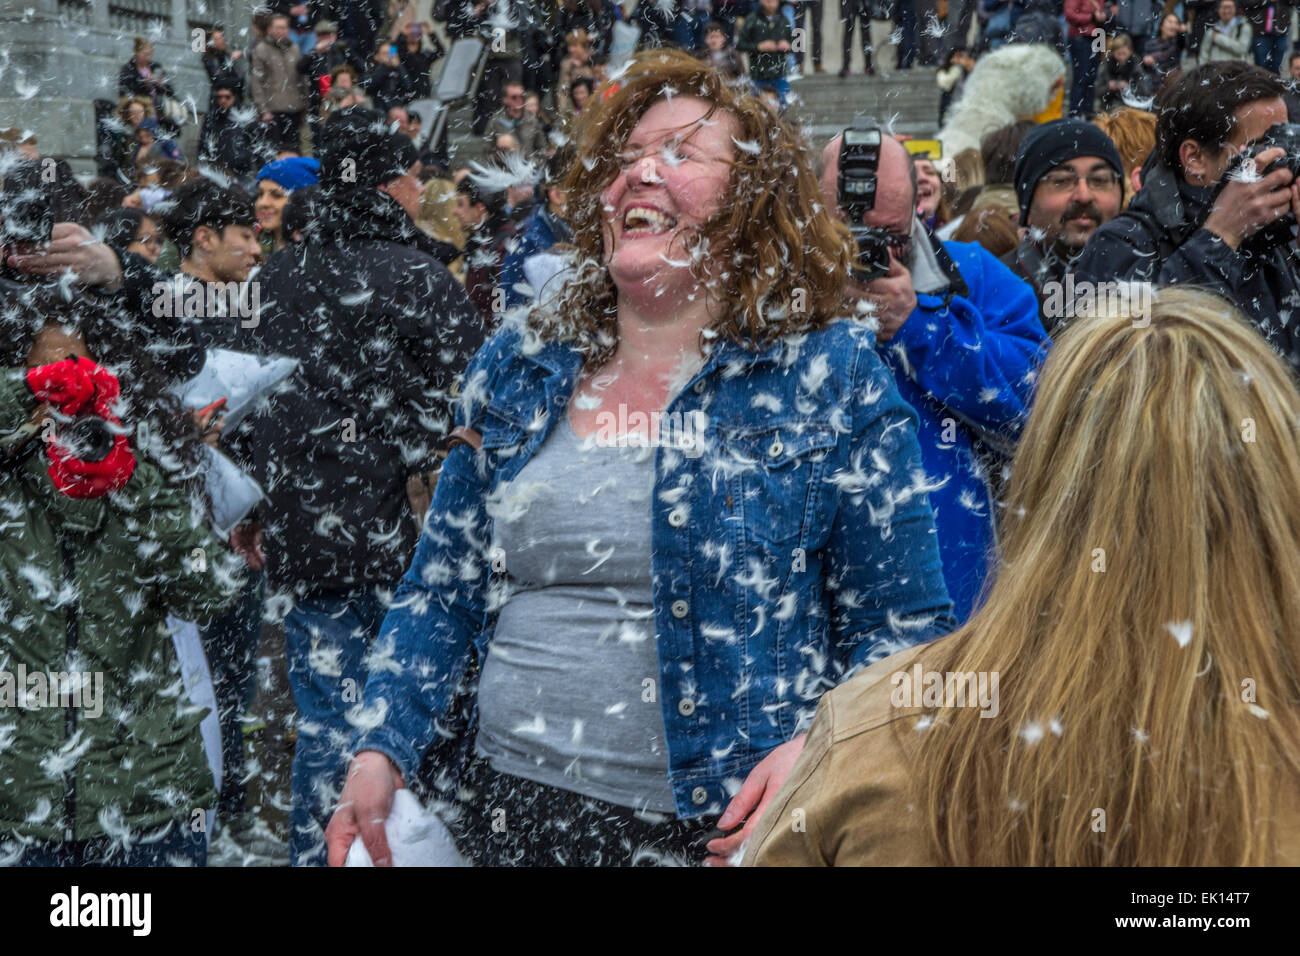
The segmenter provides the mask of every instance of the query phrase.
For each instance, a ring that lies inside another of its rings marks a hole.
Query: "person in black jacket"
[[[1142,188],[1135,194],[1126,211],[1096,231],[1074,266],[1077,280],[1098,282],[1136,280],[1160,283],[1195,283],[1219,292],[1251,318],[1257,329],[1300,371],[1300,323],[1292,320],[1292,312],[1300,307],[1300,273],[1295,242],[1285,218],[1300,207],[1300,195],[1287,168],[1264,172],[1285,153],[1279,148],[1258,151],[1251,145],[1275,124],[1288,121],[1280,79],[1254,65],[1231,62],[1205,64],[1184,74],[1161,100],[1156,130],[1156,147],[1144,173]],[[1218,189],[1238,151],[1256,154],[1255,173],[1231,177]]]
[[[216,93],[219,88],[225,88],[235,93],[235,106],[242,106],[245,92],[245,81],[242,73],[237,65],[243,54],[241,50],[228,51],[224,29],[216,28],[210,33],[207,47],[201,58],[210,86],[209,111],[216,109]]]
[[[398,42],[400,63],[409,80],[412,99],[427,99],[432,95],[431,76],[432,67],[446,52],[441,42],[430,28],[426,34],[425,25],[413,21],[407,24],[404,34]],[[426,35],[430,44],[424,43]]]
[[[1049,335],[1056,336],[1065,316],[1056,306],[1073,263],[1097,228],[1117,215],[1122,201],[1123,160],[1115,144],[1097,125],[1075,118],[1064,118],[1036,126],[1022,141],[1016,159],[1014,184],[1020,209],[1021,238],[1017,247],[1002,258],[1002,262],[1033,287],[1038,298],[1040,319]]]
[[[151,100],[156,117],[164,118],[164,99],[175,95],[170,82],[166,79],[162,70],[153,60],[154,45],[144,38],[136,36],[133,40],[133,56],[119,71],[118,96],[143,96]]]
[[[376,51],[362,82],[363,87],[372,100],[376,110],[384,113],[396,106],[404,106],[415,98],[412,81],[404,69],[398,55],[393,52],[397,44],[384,44]]]
[[[289,675],[300,719],[293,769],[290,851],[294,865],[324,864],[323,828],[343,780],[352,728],[346,717],[367,677],[367,657],[385,613],[384,595],[394,589],[409,562],[428,500],[427,476],[434,472],[450,426],[452,401],[459,392],[458,378],[485,336],[484,326],[460,285],[439,262],[448,250],[414,226],[420,192],[418,159],[409,138],[389,132],[381,115],[355,107],[330,120],[320,165],[321,195],[303,241],[275,252],[259,276],[261,291],[260,351],[297,357],[302,365],[272,402],[254,454],[258,480],[268,495],[262,509],[269,584],[294,602],[285,622]]]
[[[352,66],[359,75],[365,73],[366,65],[363,56],[358,56],[347,42],[339,39],[337,22],[321,19],[314,26],[316,46],[298,61],[297,71],[306,77],[309,108],[309,116],[315,117],[325,94],[328,90],[328,84],[322,84],[322,78],[329,78],[336,67],[347,65]]]
[[[230,84],[218,80],[212,90],[213,104],[204,120],[199,139],[199,161],[220,167],[239,180],[246,179],[252,172],[255,160],[253,135],[247,122],[240,122],[236,115],[237,94]]]

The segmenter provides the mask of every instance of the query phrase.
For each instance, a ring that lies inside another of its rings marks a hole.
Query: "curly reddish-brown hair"
[[[706,256],[693,259],[692,274],[724,307],[701,341],[716,335],[749,347],[763,347],[784,336],[816,330],[852,312],[846,308],[845,286],[855,247],[847,227],[822,205],[808,144],[799,131],[749,92],[688,53],[670,49],[643,52],[634,57],[624,75],[593,98],[590,112],[576,131],[577,157],[562,185],[567,192],[566,212],[578,254],[576,274],[549,305],[533,309],[528,322],[543,339],[568,341],[585,353],[587,367],[594,369],[610,359],[617,345],[617,292],[604,260],[604,223],[601,194],[621,171],[619,158],[634,127],[653,104],[672,95],[698,98],[712,104],[708,117],[720,111],[730,114],[739,126],[728,192],[715,214],[682,239],[686,248],[706,248]]]

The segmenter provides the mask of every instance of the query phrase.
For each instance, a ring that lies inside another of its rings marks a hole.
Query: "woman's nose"
[[[657,156],[653,154],[646,154],[630,165],[627,175],[627,182],[630,187],[655,184],[662,181],[657,172]]]

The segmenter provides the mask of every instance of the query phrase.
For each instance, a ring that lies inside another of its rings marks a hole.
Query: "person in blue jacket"
[[[1038,305],[1032,289],[980,245],[937,241],[925,230],[916,215],[916,181],[910,155],[896,139],[882,135],[875,205],[863,222],[887,230],[895,239],[889,275],[862,286],[850,280],[850,290],[876,315],[879,353],[894,373],[902,397],[917,410],[923,464],[933,487],[930,493],[947,584],[958,621],[965,622],[974,607],[993,556],[996,503],[990,491],[990,467],[1009,457],[1027,414],[1036,372],[1051,344],[1038,316]],[[836,209],[841,137],[836,136],[823,152],[820,179],[823,201]]]
[[[872,331],[847,311],[843,285],[853,251],[849,233],[820,202],[808,150],[795,127],[689,53],[644,51],[588,124],[566,185],[579,266],[560,294],[521,318],[512,314],[465,371],[454,437],[413,563],[391,602],[355,721],[354,761],[326,836],[331,864],[341,864],[358,834],[374,861],[391,857],[383,828],[396,788],[409,781],[447,725],[459,687],[472,699],[471,763],[436,757],[433,777],[454,776],[461,811],[447,822],[461,852],[480,865],[626,865],[646,861],[725,864],[733,858],[790,771],[821,695],[885,653],[941,636],[953,626],[912,411],[876,350]]]
[[[547,251],[557,243],[571,243],[573,238],[572,231],[564,220],[565,195],[562,183],[573,158],[572,150],[566,146],[558,150],[548,162],[545,181],[542,186],[545,202],[539,204],[523,228],[523,234],[508,252],[503,262],[499,282],[504,291],[507,308],[531,303],[542,291],[533,289],[531,295],[522,287],[527,285],[524,266],[529,257]]]

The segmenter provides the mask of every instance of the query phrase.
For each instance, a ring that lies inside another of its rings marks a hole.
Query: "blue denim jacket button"
[[[668,521],[671,526],[675,528],[679,528],[683,526],[687,523],[686,513],[680,509],[675,509],[668,514]]]
[[[678,711],[681,716],[686,717],[691,717],[695,711],[695,702],[689,698],[682,698],[678,704]]]
[[[775,458],[781,455],[784,447],[779,435],[774,438],[768,450],[769,456]]]
[[[700,379],[694,384],[693,388],[694,394],[700,395],[704,393],[706,386],[704,379]]]
[[[689,612],[689,606],[685,600],[676,600],[671,606],[671,612],[673,616],[679,619],[685,618]]]
[[[702,805],[708,801],[708,793],[706,788],[701,786],[693,789],[691,793],[691,800],[694,805]]]

